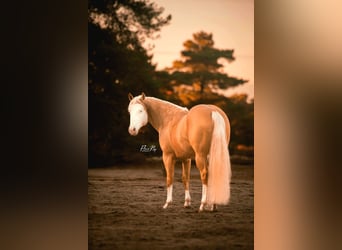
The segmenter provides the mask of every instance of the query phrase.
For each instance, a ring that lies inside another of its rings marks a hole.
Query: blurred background
[[[127,94],[139,95],[142,91],[148,96],[153,96],[188,108],[201,103],[215,104],[224,110],[231,122],[231,141],[229,147],[233,163],[254,163],[254,76],[253,1],[229,2],[216,0],[211,2],[201,1],[195,4],[191,1],[90,1],[88,9],[88,71],[89,167],[110,166],[117,164],[142,163],[148,158],[161,156],[161,151],[158,145],[158,133],[149,125],[136,137],[131,137],[127,131],[129,123],[128,102]],[[139,151],[142,145],[157,145],[157,151],[148,153]],[[189,9],[196,10],[189,14]]]
[[[17,2],[4,2],[2,53],[3,82],[1,91],[3,144],[2,157],[2,213],[1,242],[4,249],[87,249],[88,194],[87,190],[88,158],[92,153],[91,130],[91,94],[89,80],[92,73],[89,64],[92,32],[89,20],[89,8],[93,2],[76,1],[50,2],[22,2],[19,9]],[[255,114],[255,249],[341,249],[341,189],[341,161],[342,81],[341,68],[342,62],[341,1],[333,0],[299,1],[289,0],[269,1],[255,1],[254,21],[255,57],[256,106]],[[177,44],[180,49],[164,51],[164,56],[171,55],[172,60],[156,67],[159,71],[172,65],[173,60],[180,60],[184,41],[193,39],[192,35],[200,31],[213,34],[214,48],[233,50],[236,60],[228,64],[227,74],[251,82],[252,78],[240,72],[232,73],[233,67],[250,54],[239,56],[241,40],[230,41],[226,44],[220,44],[221,33],[202,25],[169,37],[180,40],[171,44]],[[169,25],[164,25],[160,32],[170,29],[176,23],[178,11],[174,12],[164,4],[159,4],[165,8],[163,16],[173,15]],[[214,4],[199,16],[206,21],[201,23],[218,22],[220,17],[234,16],[233,12],[208,19],[203,16],[206,12],[217,13],[212,8],[216,1],[209,1]],[[226,33],[241,29],[236,22],[225,22]],[[128,103],[127,94],[123,92],[120,104],[125,115]],[[222,0],[221,3],[243,3],[248,4],[248,0]],[[106,160],[92,160],[93,165],[107,165]],[[240,9],[234,13],[243,20],[248,18]],[[136,96],[144,89],[126,88]],[[187,28],[191,18],[182,18],[183,28]],[[152,62],[158,53],[158,40],[154,40],[156,45]],[[107,5],[105,0],[102,7],[97,5],[98,12]],[[222,6],[221,11],[227,13],[230,8]],[[195,9],[188,7],[185,11],[191,14]],[[193,1],[194,6],[208,1]],[[128,121],[123,130],[126,134]],[[167,35],[161,33],[160,40]],[[102,34],[103,30],[93,28]],[[159,94],[145,91],[150,95]]]

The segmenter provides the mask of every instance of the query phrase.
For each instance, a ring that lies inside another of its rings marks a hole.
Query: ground
[[[229,205],[225,206],[219,206],[217,212],[198,212],[201,196],[201,184],[198,170],[193,165],[191,171],[190,190],[192,201],[192,208],[183,209],[184,197],[184,190],[181,178],[181,165],[176,166],[173,194],[173,202],[166,210],[162,208],[166,199],[165,176],[162,163],[139,166],[126,166],[98,169],[88,169],[88,233],[89,249],[254,249],[254,193],[253,186],[254,173],[253,166],[241,165],[232,165],[231,198]]]

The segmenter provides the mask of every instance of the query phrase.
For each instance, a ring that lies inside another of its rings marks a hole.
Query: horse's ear
[[[132,94],[130,92],[128,95],[129,102],[130,101],[134,98]]]
[[[141,97],[142,101],[143,100],[145,99],[145,94],[146,93],[142,92]]]

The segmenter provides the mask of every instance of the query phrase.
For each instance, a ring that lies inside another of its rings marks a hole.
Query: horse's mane
[[[189,110],[185,107],[180,106],[175,104],[168,101],[163,100],[153,97],[145,97],[145,100],[141,102],[143,103],[142,104],[146,101],[148,102],[162,104],[171,109],[175,109],[184,111],[188,111]]]

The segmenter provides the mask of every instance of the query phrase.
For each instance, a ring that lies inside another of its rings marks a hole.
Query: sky
[[[213,34],[214,47],[220,49],[234,49],[234,55],[236,60],[230,63],[225,63],[224,71],[230,76],[248,80],[249,82],[223,93],[228,96],[237,93],[248,93],[249,99],[254,98],[254,0],[249,0],[153,0],[158,6],[164,8],[164,16],[171,14],[172,18],[171,23],[160,30],[160,38],[154,40],[153,58],[152,62],[157,64],[157,69],[159,70],[172,66],[172,62],[180,58],[180,52],[183,48],[183,42],[192,38],[192,34],[199,31],[209,32]]]

